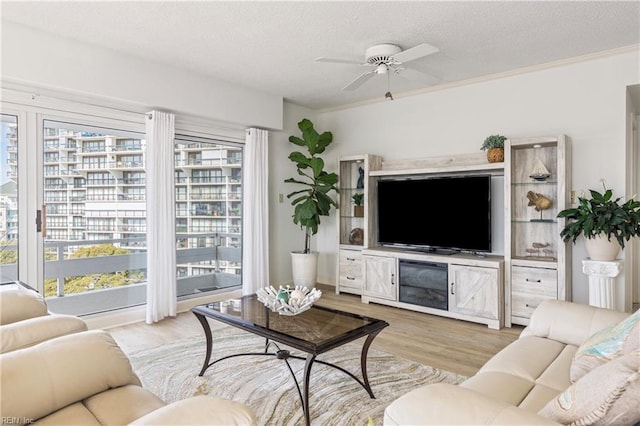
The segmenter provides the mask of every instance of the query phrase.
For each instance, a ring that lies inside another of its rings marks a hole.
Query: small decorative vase
[[[354,217],[364,217],[364,207],[363,205],[357,206],[358,205],[354,206]]]
[[[504,160],[504,148],[491,148],[487,150],[487,159],[489,163],[494,163],[503,162]]]
[[[585,240],[585,247],[591,260],[600,261],[611,261],[615,260],[620,249],[620,246],[617,240],[613,236],[610,241],[606,236],[600,234],[596,236]]]

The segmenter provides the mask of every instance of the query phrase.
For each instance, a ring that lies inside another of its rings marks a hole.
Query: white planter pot
[[[609,242],[607,236],[598,235],[598,236],[586,239],[585,240],[585,246],[590,259],[597,261],[610,261],[615,260],[620,250],[620,246],[617,240],[613,236]]]
[[[293,282],[295,286],[303,286],[311,289],[316,286],[317,274],[318,252],[305,253],[297,252],[291,252],[292,264]]]

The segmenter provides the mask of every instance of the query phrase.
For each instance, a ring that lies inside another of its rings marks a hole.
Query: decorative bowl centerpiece
[[[306,287],[301,286],[297,286],[293,289],[288,286],[286,288],[281,286],[277,290],[272,286],[258,289],[256,293],[258,300],[271,310],[280,314],[289,316],[296,315],[310,309],[314,302],[318,300],[323,293],[319,290],[314,288],[310,290]]]

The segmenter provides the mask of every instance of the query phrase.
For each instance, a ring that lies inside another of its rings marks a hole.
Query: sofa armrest
[[[558,423],[537,414],[501,401],[491,399],[473,390],[450,384],[439,383],[425,386],[410,392],[396,400],[385,409],[384,416],[384,425],[486,425],[558,425]]]
[[[47,315],[48,313],[46,304],[44,298],[38,293],[30,287],[20,282],[8,282],[0,284],[0,325],[8,324],[39,316]]]
[[[83,331],[87,331],[87,325],[82,319],[69,315],[53,314],[33,318],[0,326],[0,353],[6,353],[11,351],[28,347],[52,338]]]
[[[202,395],[200,395],[175,402],[152,412],[132,422],[131,425],[145,426],[186,425],[223,425],[227,426],[236,425],[257,425],[257,420],[253,412],[245,405],[241,403],[225,399]]]
[[[546,300],[540,304],[533,313],[528,327],[523,330],[521,337],[529,335],[547,338],[575,346],[579,346],[598,330],[611,325],[617,324],[629,315],[628,313],[571,302],[556,300]]]

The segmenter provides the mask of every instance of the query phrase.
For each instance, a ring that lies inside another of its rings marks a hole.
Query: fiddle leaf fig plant
[[[330,195],[331,190],[339,193],[337,186],[338,174],[325,171],[325,162],[320,156],[331,143],[333,139],[332,132],[326,131],[320,134],[315,130],[312,122],[305,118],[297,124],[302,133],[302,137],[294,136],[289,137],[290,142],[305,149],[307,153],[296,151],[290,153],[288,158],[295,163],[297,168],[298,178],[288,178],[283,182],[301,185],[302,189],[296,190],[288,194],[287,198],[292,199],[291,205],[295,206],[293,217],[293,222],[299,225],[305,232],[304,253],[310,253],[310,237],[316,234],[321,221],[320,217],[329,215],[332,206],[337,208],[338,204]]]
[[[589,190],[591,198],[579,197],[578,207],[560,211],[557,216],[570,220],[560,234],[565,242],[574,242],[581,235],[587,238],[593,238],[600,234],[610,239],[615,238],[622,249],[630,238],[640,236],[640,202],[632,198],[622,203],[622,196],[614,199],[612,190],[607,189],[603,180],[604,194],[594,190]]]

